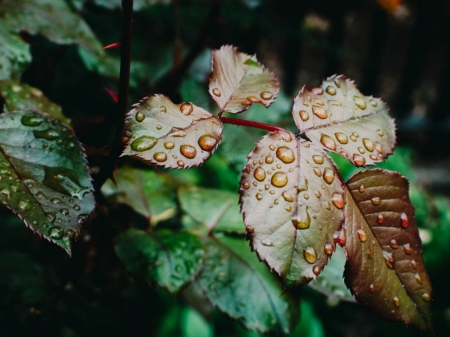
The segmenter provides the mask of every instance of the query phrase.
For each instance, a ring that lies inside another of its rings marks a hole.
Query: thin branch
[[[268,124],[252,121],[234,118],[231,118],[223,117],[219,119],[224,123],[227,124],[240,125],[250,127],[257,128],[269,131],[270,132],[282,131],[286,131],[285,129]]]

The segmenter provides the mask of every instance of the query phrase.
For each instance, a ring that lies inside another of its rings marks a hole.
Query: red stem
[[[240,125],[250,127],[257,128],[269,131],[270,132],[282,131],[286,131],[285,129],[268,124],[260,123],[258,122],[241,119],[234,118],[220,117],[220,119],[223,123],[227,124]]]

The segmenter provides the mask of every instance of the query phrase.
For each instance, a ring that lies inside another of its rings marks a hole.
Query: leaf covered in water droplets
[[[178,292],[180,288],[193,279],[200,269],[203,262],[204,254],[204,249],[200,240],[195,236],[187,232],[175,232],[167,230],[162,230],[148,233],[141,230],[131,229],[120,235],[117,239],[115,247],[118,256],[124,263],[129,271],[138,278],[144,279],[148,282],[166,288],[172,293]]]
[[[281,290],[276,279],[257,259],[254,255],[250,253],[247,246],[243,240],[229,237],[223,237],[219,239],[208,239],[205,244],[206,250],[205,264],[199,277],[198,282],[200,286],[213,305],[217,306],[220,310],[235,319],[239,320],[248,329],[257,333],[280,332],[289,333],[298,317],[298,306],[287,293],[280,296]]]
[[[371,165],[384,161],[387,156],[392,153],[395,146],[395,129],[394,120],[389,117],[387,105],[379,99],[362,95],[352,81],[340,75],[330,77],[322,82],[321,86],[308,90],[304,87],[295,99],[291,113],[300,132],[306,134],[311,141],[329,151],[337,152],[357,166]]]
[[[333,235],[339,228],[343,220],[344,192],[342,183],[332,160],[322,149],[307,141],[296,137],[292,132],[271,132],[260,140],[248,157],[248,162],[243,172],[240,184],[240,193],[241,211],[244,215],[244,220],[252,248],[257,251],[259,258],[265,262],[282,277],[286,286],[305,284],[316,278],[326,264],[335,247]]]
[[[276,98],[279,91],[279,82],[275,75],[262,66],[257,60],[256,56],[238,52],[236,47],[227,45],[222,47],[218,50],[214,50],[212,54],[212,73],[210,78],[209,89],[211,96],[216,102],[222,111],[237,113],[247,110],[251,104],[256,103],[262,104],[267,108]]]
[[[122,155],[130,155],[158,165],[162,165],[166,168],[186,168],[200,165],[210,157],[220,143],[223,127],[221,121],[203,109],[190,103],[173,104],[168,97],[161,95],[156,95],[146,98],[139,103],[127,114],[126,125],[127,136],[130,137]]]
[[[379,169],[360,171],[352,176],[347,183],[348,189],[346,195],[345,220],[344,227],[347,233],[347,241],[344,247],[347,255],[345,278],[347,284],[358,302],[366,305],[373,311],[386,318],[402,322],[408,325],[414,325],[424,330],[431,330],[430,306],[431,294],[431,284],[422,259],[422,247],[414,217],[414,209],[408,197],[408,180],[398,173]]]
[[[59,122],[40,113],[19,111],[0,114],[0,202],[9,208],[20,217],[25,224],[40,235],[62,247],[70,254],[72,240],[78,238],[82,229],[82,225],[86,223],[95,206],[92,184],[87,168],[84,153],[79,143],[70,130]]]

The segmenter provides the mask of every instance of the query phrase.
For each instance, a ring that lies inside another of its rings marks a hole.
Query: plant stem
[[[221,117],[220,119],[223,123],[227,124],[240,125],[250,127],[257,128],[269,131],[270,132],[282,131],[286,131],[285,129],[268,124],[252,121],[234,118]]]

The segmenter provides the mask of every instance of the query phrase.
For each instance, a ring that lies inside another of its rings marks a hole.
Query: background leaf
[[[236,47],[228,45],[222,47],[218,50],[214,50],[212,56],[212,72],[209,84],[209,91],[211,96],[216,102],[222,111],[237,113],[247,110],[252,103],[260,103],[267,107],[276,99],[279,89],[279,83],[277,78],[257,61],[256,56],[251,56],[247,54],[238,52]]]
[[[345,272],[345,280],[358,302],[366,305],[372,310],[378,314],[389,319],[403,322],[408,325],[412,324],[424,330],[431,329],[430,307],[431,293],[431,284],[422,259],[422,247],[414,217],[414,209],[410,202],[408,195],[408,181],[398,173],[377,169],[358,172],[347,181],[348,190],[346,197],[345,220],[344,228],[347,232],[347,242],[344,248],[347,255],[347,262]]]
[[[20,36],[16,33],[14,28],[0,18],[0,80],[13,79],[17,79],[31,61],[31,56],[28,44],[22,40]]]
[[[191,103],[174,104],[166,96],[156,95],[144,99],[128,113],[126,122],[127,134],[130,138],[122,155],[130,155],[158,165],[162,165],[166,168],[186,168],[200,165],[210,157],[220,143],[223,126],[220,120],[201,108]]]
[[[281,276],[285,285],[305,284],[318,276],[335,248],[333,233],[339,229],[343,220],[343,184],[336,172],[336,168],[330,157],[321,149],[287,131],[271,133],[260,140],[248,157],[248,162],[243,171],[240,187],[242,211],[252,248],[257,251],[259,257]]]
[[[10,112],[0,115],[0,202],[8,207],[22,219],[24,223],[34,231],[62,247],[70,254],[71,248],[71,240],[78,238],[82,229],[82,225],[86,223],[95,206],[93,191],[90,177],[87,169],[83,151],[77,140],[67,128],[55,120],[35,112]]]

